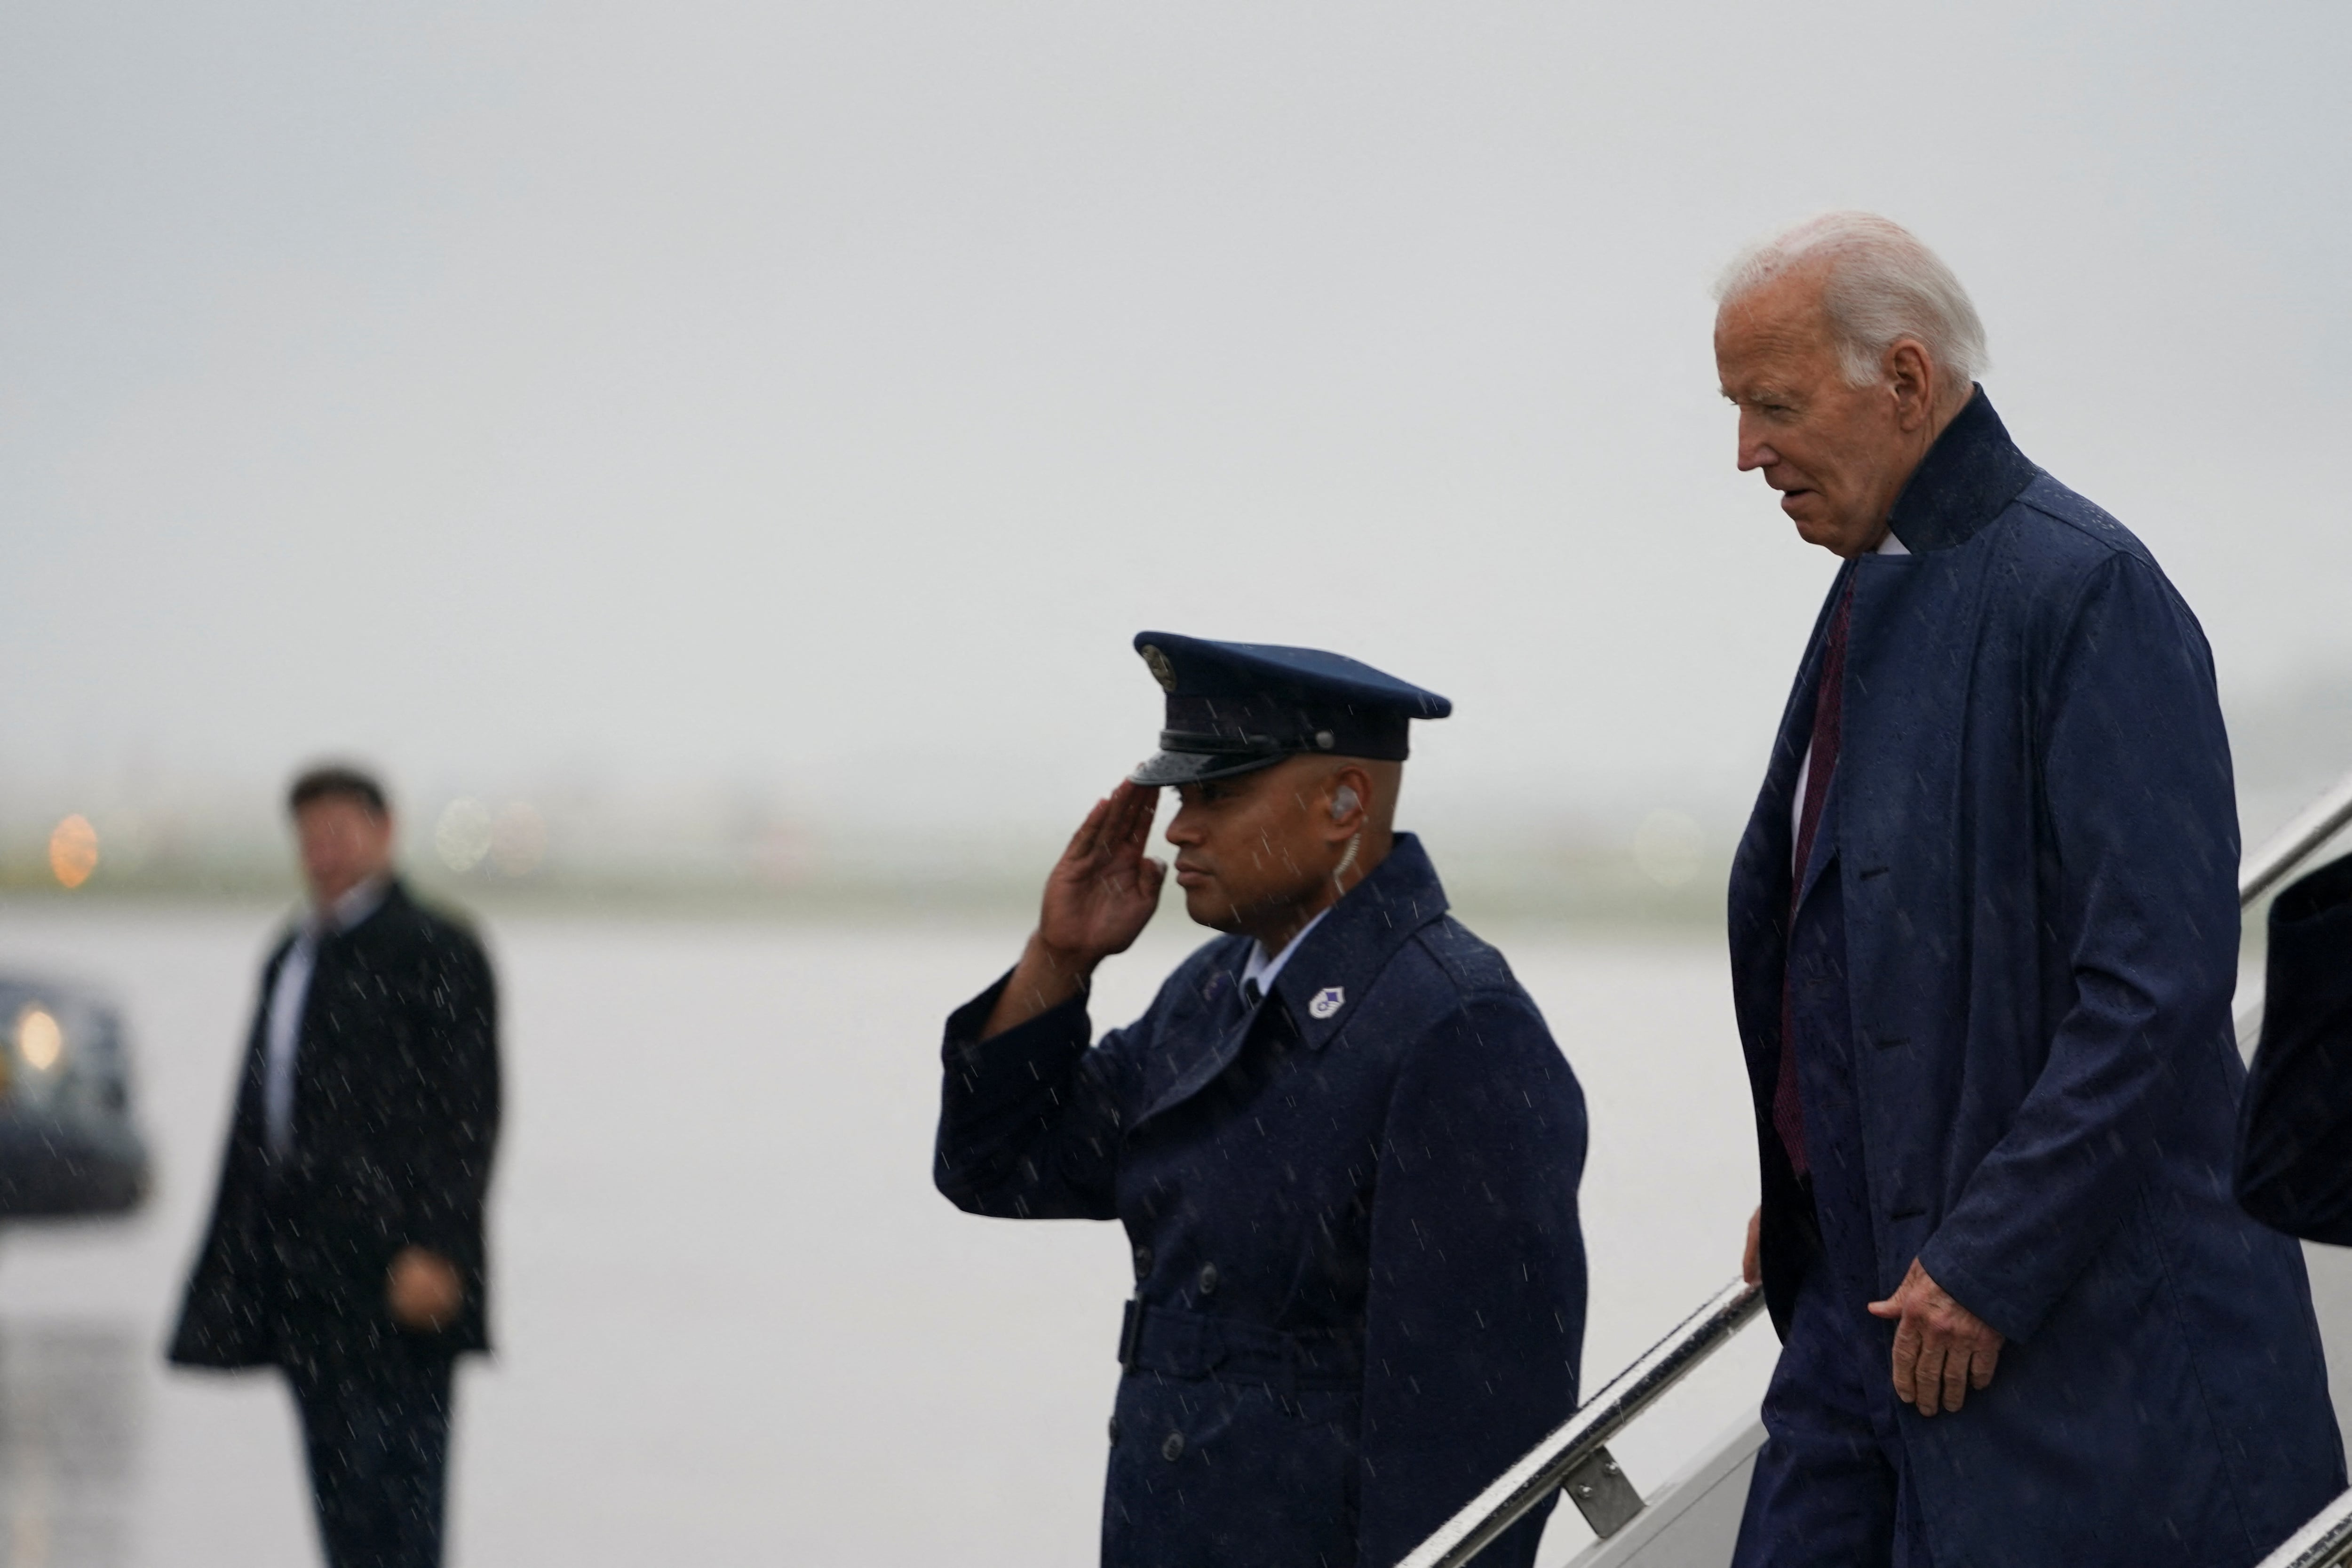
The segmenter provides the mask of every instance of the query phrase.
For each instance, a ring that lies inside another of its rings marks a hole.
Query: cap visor
[[[1232,753],[1192,752],[1161,751],[1139,764],[1129,776],[1129,782],[1145,787],[1176,786],[1242,774],[1264,769],[1282,761],[1287,753],[1237,755]]]

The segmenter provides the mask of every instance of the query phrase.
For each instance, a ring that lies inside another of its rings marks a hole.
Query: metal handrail
[[[1506,1471],[1399,1563],[1397,1568],[1459,1568],[1559,1488],[1575,1468],[1592,1458],[1607,1441],[1743,1328],[1764,1305],[1761,1287],[1734,1281],[1629,1366],[1542,1442]]]
[[[2262,1561],[2258,1568],[2336,1568],[2352,1558],[2352,1489],[2342,1493],[2303,1527]]]
[[[2305,858],[2352,821],[2352,772],[2346,773],[2242,862],[2239,886],[2242,907],[2249,906],[2282,880]]]

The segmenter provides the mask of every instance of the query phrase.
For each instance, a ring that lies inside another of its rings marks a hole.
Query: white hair
[[[1906,336],[1923,344],[1940,373],[1965,388],[1989,367],[1983,325],[1967,292],[1949,268],[1909,231],[1884,217],[1858,211],[1834,211],[1805,219],[1745,247],[1721,273],[1713,293],[1719,305],[1727,304],[1789,273],[1821,263],[1827,268],[1821,299],[1850,384],[1864,386],[1880,376],[1885,350]]]

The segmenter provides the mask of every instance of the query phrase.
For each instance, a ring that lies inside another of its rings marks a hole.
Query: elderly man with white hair
[[[1760,471],[1801,537],[1841,558],[1800,668],[1728,889],[1735,998],[1759,1128],[1763,1194],[1747,1254],[1782,1337],[1738,1564],[2173,1565],[2220,1568],[2253,1563],[2345,1485],[2344,1461],[2300,1253],[2241,1214],[2231,1197],[2232,1118],[2243,1078],[2230,1019],[2239,947],[2234,791],[2209,649],[2192,615],[2137,538],[2022,456],[1974,379],[1985,362],[1983,328],[1958,279],[1913,235],[1882,217],[1839,213],[1801,223],[1743,253],[1719,285],[1715,344],[1722,389],[1738,411],[1738,468]]]

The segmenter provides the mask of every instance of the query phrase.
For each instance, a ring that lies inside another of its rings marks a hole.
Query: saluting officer
[[[1532,1002],[1496,952],[1453,920],[1429,858],[1412,836],[1391,830],[1412,719],[1446,717],[1448,700],[1333,653],[1142,633],[1135,646],[1168,695],[1161,750],[1090,811],[1047,879],[1040,921],[1014,970],[949,1018],[934,1180],[960,1208],[1003,1217],[1120,1219],[1133,1245],[1137,1283],[1124,1322],[1104,1516],[1103,1563],[1120,1568],[1389,1568],[1574,1408],[1587,1291],[1576,1195],[1587,1140],[1581,1090]],[[1167,868],[1144,854],[1160,786],[1181,796],[1166,836],[1191,918],[1223,933],[1179,966],[1141,1019],[1093,1045],[1087,993],[1096,966],[1130,946],[1153,915]],[[1530,1564],[1541,1516],[1507,1534],[1483,1561]]]

